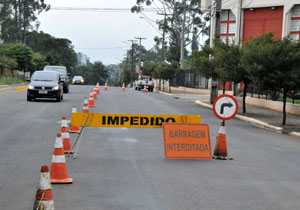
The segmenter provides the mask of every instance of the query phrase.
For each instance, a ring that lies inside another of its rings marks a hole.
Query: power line
[[[129,8],[93,8],[75,7],[51,7],[50,10],[61,11],[81,11],[98,12],[131,12],[131,9]],[[154,8],[145,8],[141,11],[146,12],[156,12],[158,11]]]
[[[84,49],[97,50],[110,50],[115,49],[119,49],[122,47],[114,47],[100,48],[79,48],[75,47],[74,49]]]

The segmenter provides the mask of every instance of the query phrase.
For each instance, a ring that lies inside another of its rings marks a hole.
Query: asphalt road
[[[72,210],[199,210],[212,209],[216,210],[267,209],[277,210],[288,209],[300,209],[300,138],[286,135],[263,129],[237,119],[232,119],[226,123],[228,155],[235,159],[230,161],[216,160],[207,161],[195,160],[164,160],[162,129],[102,128],[86,128],[82,137],[76,159],[67,158],[67,165],[69,177],[73,178],[73,184],[65,185],[53,185],[55,209]],[[72,105],[76,105],[78,110],[81,111],[84,96],[88,97],[91,86],[70,86],[70,93],[64,95],[64,99],[61,103],[49,101],[26,102],[26,91],[10,91],[0,95],[0,210],[32,209],[39,178],[41,164],[50,164],[56,134],[60,128],[60,119],[64,114],[70,120]],[[220,122],[213,114],[211,110],[196,105],[191,98],[175,98],[155,93],[145,93],[129,89],[124,92],[119,88],[109,88],[107,92],[101,91],[99,99],[95,100],[96,108],[90,108],[90,112],[101,113],[146,114],[173,114],[202,115],[202,122],[210,124],[213,150]],[[71,142],[75,139],[77,135],[71,134]]]

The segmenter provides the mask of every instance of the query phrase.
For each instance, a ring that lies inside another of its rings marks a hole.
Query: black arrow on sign
[[[221,106],[221,108],[220,113],[223,114],[224,112],[224,108],[227,107],[231,108],[233,105],[233,103],[232,105],[229,101],[229,103],[223,103]]]

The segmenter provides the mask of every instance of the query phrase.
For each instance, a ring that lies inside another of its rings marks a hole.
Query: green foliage
[[[8,85],[19,84],[24,83],[24,81],[18,77],[15,71],[11,71],[10,74],[7,70],[6,72],[2,74],[4,75],[0,75],[1,76],[0,79],[0,85]]]
[[[28,46],[29,46],[35,51],[40,53],[46,57],[46,62],[50,65],[61,65],[66,66],[69,71],[73,69],[76,65],[77,61],[77,57],[72,45],[72,43],[69,39],[56,38],[46,33],[33,31],[34,32],[29,32],[27,38],[26,42]]]
[[[201,51],[195,51],[192,53],[193,59],[193,66],[194,66],[197,71],[198,69],[199,74],[203,76],[208,79],[208,78],[212,78],[214,79],[218,78],[218,75],[216,71],[216,65],[217,67],[216,61],[213,57],[213,56],[215,53],[214,49],[210,48],[209,45],[204,45]]]
[[[244,51],[244,56],[243,61],[246,68],[249,73],[254,84],[261,89],[268,89],[281,91],[283,88],[287,90],[293,90],[293,88],[299,84],[300,66],[300,43],[294,42],[287,37],[282,40],[278,39],[273,39],[273,33],[267,33],[262,36],[257,37],[246,44]]]
[[[99,85],[104,85],[105,82],[108,76],[108,73],[101,61],[97,61],[91,66],[78,66],[75,68],[74,69],[71,75],[72,76],[80,75],[84,78],[85,82],[85,84],[90,85],[94,85],[98,82],[101,84]]]
[[[158,26],[160,30],[164,30],[166,35],[169,37],[169,42],[168,53],[166,53],[166,57],[168,62],[175,61],[179,61],[180,57],[180,48],[181,26],[183,21],[184,12],[186,12],[185,27],[185,47],[192,44],[192,50],[197,50],[198,46],[197,47],[199,35],[202,33],[207,33],[210,28],[206,26],[206,22],[210,20],[210,15],[203,12],[200,5],[202,1],[198,0],[186,0],[186,8],[184,11],[184,6],[182,1],[177,0],[173,1],[169,0],[157,0],[164,8],[166,8],[165,12],[169,14],[166,17],[166,22],[162,19],[157,21]],[[134,12],[139,13],[143,11],[144,6],[150,6],[155,5],[156,0],[136,0],[136,5],[131,8],[131,11]],[[158,43],[162,43],[162,41],[157,38],[154,40]]]
[[[1,73],[0,73],[2,76],[3,69],[15,69],[17,68],[17,64],[16,60],[10,57],[4,55],[0,55],[0,69]]]
[[[155,79],[156,78],[166,80],[170,81],[170,80],[174,78],[176,74],[179,70],[179,66],[178,62],[173,62],[170,64],[163,62],[156,67],[153,75]]]
[[[147,75],[148,75],[152,76],[154,71],[157,66],[157,64],[152,62],[146,61],[148,62],[145,62],[143,67],[142,68],[142,74]]]
[[[292,41],[289,37],[282,38],[283,40],[273,38],[273,33],[267,33],[263,35],[250,40],[246,45],[244,49],[243,63],[245,67],[249,73],[252,81],[255,85],[261,89],[282,91],[284,107],[283,105],[283,120],[282,124],[285,125],[286,121],[286,110],[285,110],[287,94],[288,92],[293,90],[300,85],[300,43]]]
[[[45,4],[44,0],[2,0],[3,7],[0,12],[0,16],[2,29],[1,38],[6,42],[20,42],[25,43],[26,37],[28,31],[34,27],[31,24],[35,22],[38,26],[37,15],[43,11],[47,11],[50,9],[50,5]]]
[[[108,73],[106,69],[105,70],[105,66],[101,63],[103,62],[97,61],[93,64],[92,68],[94,77],[92,78],[91,79],[94,84],[96,84],[98,81],[100,84],[104,84],[106,81],[108,77]]]
[[[20,71],[25,71],[23,72],[30,71],[32,67],[32,64],[33,52],[31,48],[25,45],[21,44],[14,44],[12,45],[11,45],[7,48],[2,48],[1,50],[1,54],[3,54],[12,58],[16,60],[17,64],[17,69]]]
[[[39,53],[34,52],[36,53],[33,54],[32,63],[32,70],[41,70],[45,67],[44,66],[48,65],[48,62],[46,61],[46,57]]]

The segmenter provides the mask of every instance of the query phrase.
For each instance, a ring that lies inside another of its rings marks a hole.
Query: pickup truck
[[[145,75],[140,75],[138,79],[138,80],[135,81],[135,90],[139,90],[144,89],[144,86],[146,86],[146,88],[149,92],[153,92],[154,85],[154,81],[153,83],[151,76]]]

